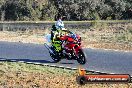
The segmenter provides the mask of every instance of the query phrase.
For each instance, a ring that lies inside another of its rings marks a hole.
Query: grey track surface
[[[83,67],[88,70],[94,71],[98,71],[108,73],[117,73],[130,74],[132,77],[132,52],[115,51],[111,50],[92,49],[87,48],[89,49],[84,49],[85,54],[86,52],[87,58],[87,62]],[[61,63],[54,63],[52,59],[50,57],[48,51],[44,46],[45,45],[36,44],[32,44],[14,43],[4,42],[0,42],[0,59],[14,60],[21,61],[34,62],[45,63],[59,66],[63,66],[77,68],[79,64],[78,64],[76,60],[66,60],[64,59],[59,62]]]

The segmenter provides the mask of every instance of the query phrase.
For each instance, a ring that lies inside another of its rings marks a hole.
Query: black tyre
[[[57,62],[55,63],[59,62],[61,59],[57,56],[59,55],[56,55],[50,54],[51,58],[55,61],[53,62]]]
[[[77,60],[78,62],[79,63],[83,65],[86,63],[86,57],[81,48],[79,51]]]
[[[85,85],[87,81],[85,77],[83,76],[78,76],[76,79],[77,83],[80,85]]]

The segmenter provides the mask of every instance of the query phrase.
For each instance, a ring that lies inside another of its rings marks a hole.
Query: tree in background
[[[23,2],[20,0],[21,1],[15,0],[9,0],[11,1],[6,0],[4,4],[1,6],[1,10],[5,12],[5,14],[4,19],[7,20],[14,20],[12,21],[19,20],[26,20],[22,18],[25,16],[27,16],[28,17],[30,13],[28,8],[25,3],[27,2]],[[24,1],[26,0],[22,0]]]
[[[49,20],[53,20],[56,18],[57,14],[61,14],[65,16],[65,19],[63,20],[72,20],[76,21],[87,20],[111,20],[132,19],[132,0],[0,0],[0,14],[1,20],[14,21],[18,20],[19,21],[23,21],[25,20],[30,21]]]
[[[54,2],[52,0],[50,1],[47,2],[49,3],[43,4],[41,11],[41,15],[40,20],[47,20],[54,21],[55,19],[55,17],[58,12],[58,11],[55,5],[54,6]]]

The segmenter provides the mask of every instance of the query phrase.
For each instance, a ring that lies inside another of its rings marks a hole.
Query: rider
[[[62,44],[62,47],[63,49],[66,44],[66,41],[64,40],[61,41],[60,37],[64,35],[71,34],[72,34],[73,37],[73,33],[64,28],[64,24],[62,20],[63,18],[63,16],[59,14],[57,17],[57,22],[56,22],[54,26],[53,24],[51,31],[52,29],[51,33],[51,37],[52,43],[53,44],[56,42],[62,42],[62,41],[64,42],[60,44]]]
[[[62,20],[63,18],[64,17],[60,14],[58,14],[57,19],[57,23],[56,21],[55,25],[52,26],[51,33],[51,37],[52,45],[56,47],[56,43],[59,43],[61,46],[61,42],[60,38],[63,33],[62,32],[62,31],[67,29],[64,28],[64,24]],[[59,50],[58,49],[58,51],[59,51]]]
[[[64,30],[67,30],[64,28],[64,24],[62,20],[63,18],[64,17],[60,14],[58,14],[57,19],[57,23],[56,21],[55,25],[52,26],[51,36],[52,34],[51,39],[53,43],[55,40],[57,40],[57,36],[59,38]]]

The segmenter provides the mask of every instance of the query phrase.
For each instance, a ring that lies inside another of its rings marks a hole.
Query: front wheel
[[[86,63],[86,59],[85,55],[82,50],[81,48],[79,51],[77,60],[78,62],[79,63],[83,65]]]

